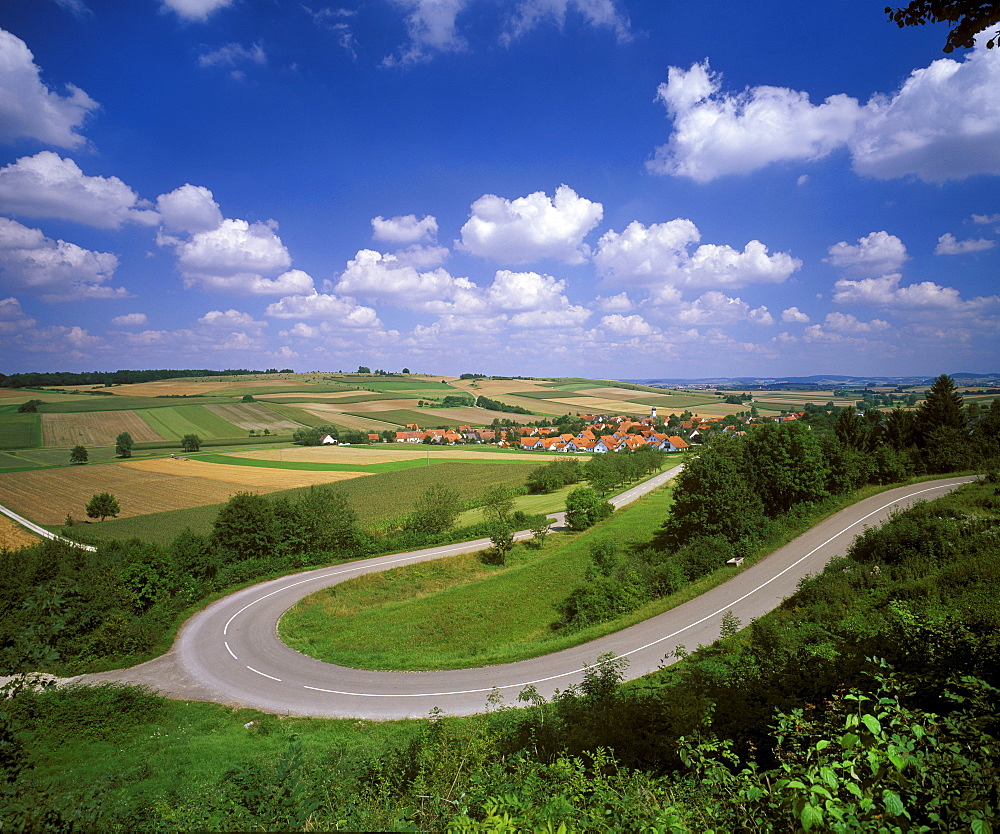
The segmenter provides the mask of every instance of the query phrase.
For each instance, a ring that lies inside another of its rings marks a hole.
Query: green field
[[[38,396],[44,404],[39,406],[40,411],[46,413],[68,413],[102,411],[147,410],[158,410],[162,408],[178,407],[173,404],[195,401],[190,407],[198,407],[209,404],[225,404],[234,402],[232,396],[211,396],[156,398],[150,397],[120,396],[115,395],[107,396],[80,395],[54,402],[45,402],[45,394]]]
[[[386,472],[336,483],[333,488],[345,494],[363,526],[376,529],[405,516],[427,488],[436,484],[445,484],[459,491],[464,499],[472,499],[482,494],[488,486],[499,483],[515,487],[523,486],[528,473],[538,465],[532,462],[509,463],[505,461],[441,461],[431,457],[429,465],[425,460],[421,466]],[[186,528],[205,534],[210,533],[220,504],[120,519],[110,519],[87,527],[87,536],[98,539],[126,538],[137,537],[167,544]],[[278,493],[293,498],[310,488],[306,487]]]
[[[0,449],[36,448],[40,443],[41,437],[41,422],[40,415],[36,413],[10,413],[0,415]]]
[[[413,379],[384,379],[380,377],[360,379],[354,387],[361,387],[378,392],[399,394],[412,394],[418,397],[425,395],[455,393],[459,390],[447,383],[438,381],[428,381]]]
[[[436,427],[456,427],[468,423],[452,419],[436,413],[434,409],[415,409],[396,409],[383,411],[363,412],[345,412],[353,416],[377,420],[403,427],[410,424],[418,424],[421,428]]]
[[[165,438],[178,440],[187,434],[198,434],[202,439],[221,438],[235,438],[247,434],[242,429],[228,422],[200,405],[184,405],[155,408],[147,408],[137,412],[152,428]]]
[[[588,532],[550,537],[540,551],[517,545],[504,567],[486,566],[474,554],[423,563],[354,579],[306,598],[284,615],[278,628],[283,640],[297,650],[326,661],[357,668],[395,670],[452,669],[504,663],[545,654],[593,639],[607,624],[569,634],[555,633],[556,606],[585,579],[591,542],[612,540],[623,547],[648,541],[662,523],[672,500],[669,486],[656,491]],[[648,610],[637,620],[651,616]]]

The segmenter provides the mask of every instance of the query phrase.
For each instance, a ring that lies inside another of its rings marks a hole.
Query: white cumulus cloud
[[[844,269],[854,274],[866,274],[888,273],[899,269],[908,258],[905,246],[899,238],[883,230],[871,233],[859,239],[856,245],[842,241],[830,247],[825,261],[838,268]]]
[[[572,188],[562,184],[551,199],[542,191],[511,200],[488,194],[472,203],[470,218],[461,230],[460,249],[504,263],[521,263],[549,258],[572,264],[583,263],[589,255],[589,248],[583,242],[584,238],[603,218],[603,205],[579,196]]]
[[[960,61],[943,58],[914,71],[894,94],[874,94],[865,105],[844,94],[832,95],[819,105],[811,103],[808,93],[783,87],[759,86],[735,93],[722,91],[721,75],[711,71],[707,61],[693,64],[688,70],[670,66],[667,81],[658,87],[658,95],[674,124],[668,143],[657,148],[648,165],[652,172],[687,177],[702,183],[727,175],[745,174],[781,161],[815,161],[839,149],[848,149],[856,173],[881,179],[915,176],[930,183],[1000,172],[1000,102],[994,92],[1000,85],[1000,52],[979,45]]]
[[[663,287],[738,287],[755,283],[781,283],[801,267],[801,261],[786,253],[768,254],[767,246],[756,240],[750,241],[741,251],[727,245],[705,244],[692,249],[692,245],[700,241],[700,232],[691,220],[679,218],[668,222],[646,226],[635,220],[621,233],[609,231],[600,238],[593,259],[599,275],[613,281],[657,287],[668,301],[677,295],[670,292],[662,293]]]
[[[382,327],[374,309],[360,305],[352,298],[314,292],[307,295],[291,295],[269,305],[266,310],[267,315],[274,318],[282,318],[317,319],[341,326],[350,327]],[[291,335],[307,337],[311,328],[307,325],[295,326],[290,331]]]
[[[162,0],[162,7],[176,13],[180,17],[188,20],[205,21],[213,12],[232,5],[232,0]]]
[[[85,138],[77,132],[88,115],[100,106],[82,90],[71,84],[66,84],[68,95],[62,96],[48,88],[41,80],[39,67],[34,63],[33,55],[24,42],[10,32],[0,29],[0,142],[11,143],[22,138],[33,138],[57,147],[76,148],[84,144]]]
[[[126,289],[107,286],[118,266],[118,258],[112,253],[91,251],[67,242],[48,238],[40,230],[27,227],[11,219],[0,217],[0,280],[7,287],[36,295],[44,301],[60,301],[119,298],[128,296]]]
[[[213,193],[205,187],[186,184],[171,192],[160,195],[156,203],[157,210],[166,228],[171,231],[193,233],[215,230],[222,224],[223,218],[219,205],[215,202]]]
[[[900,286],[901,275],[897,273],[874,278],[870,278],[854,281],[843,279],[835,283],[833,300],[840,304],[862,304],[897,310],[926,311],[978,311],[1000,305],[1000,296],[979,297],[963,301],[958,290],[928,281]]]
[[[800,311],[798,307],[793,306],[782,311],[781,321],[787,323],[807,323],[810,321],[810,317],[806,314]]]
[[[146,314],[142,313],[131,313],[118,316],[111,319],[111,323],[117,326],[143,326],[147,324],[148,320]]]
[[[952,233],[944,233],[939,238],[933,254],[940,255],[959,255],[983,251],[993,248],[997,243],[993,240],[981,238],[958,241]]]
[[[156,224],[159,219],[155,211],[140,207],[139,198],[133,190],[117,177],[86,176],[73,160],[62,158],[52,151],[43,151],[33,156],[20,158],[0,170],[0,210],[11,214],[35,217],[59,218],[101,228],[119,228],[124,222],[136,222],[148,225]]]
[[[601,318],[600,324],[601,328],[618,337],[632,337],[652,335],[658,331],[641,316],[635,314],[626,316],[619,314],[612,314]]]
[[[402,307],[419,307],[425,302],[452,299],[458,289],[474,287],[467,279],[453,277],[445,270],[440,268],[422,272],[404,259],[392,254],[385,254],[372,250],[359,250],[334,285],[334,291],[342,295],[359,296],[367,299],[380,298]]]
[[[395,5],[407,12],[405,21],[409,42],[392,55],[386,57],[383,61],[383,66],[408,66],[430,60],[437,53],[459,52],[467,49],[467,42],[457,29],[456,19],[468,4],[468,0],[391,0]]]
[[[380,216],[371,219],[374,240],[402,243],[415,243],[422,240],[436,240],[438,225],[435,217],[428,215],[418,220],[414,214],[409,214],[386,219]]]
[[[509,43],[547,21],[553,21],[561,30],[564,25],[567,13],[571,10],[580,16],[588,25],[611,29],[619,42],[627,42],[631,37],[629,17],[614,0],[522,0],[517,6],[501,38],[502,42]]]

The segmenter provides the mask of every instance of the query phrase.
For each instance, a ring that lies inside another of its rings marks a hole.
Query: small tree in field
[[[185,434],[182,439],[182,450],[185,452],[196,452],[200,450],[201,440],[197,434]]]
[[[494,521],[489,524],[489,534],[492,547],[487,553],[486,561],[493,564],[504,565],[508,553],[514,544],[514,531],[506,524],[500,521]]]
[[[89,458],[88,453],[85,447],[81,445],[77,445],[72,448],[70,455],[70,460],[71,464],[83,464],[87,463]]]
[[[120,506],[118,501],[114,495],[108,492],[104,492],[94,495],[86,507],[86,513],[89,518],[98,518],[102,521],[107,517],[117,517],[120,511]]]
[[[130,458],[132,454],[133,440],[131,436],[127,431],[123,431],[117,436],[115,450],[116,456],[123,458]]]

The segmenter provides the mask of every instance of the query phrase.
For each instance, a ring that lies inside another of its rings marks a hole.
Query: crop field
[[[292,470],[279,467],[257,467],[217,463],[182,457],[178,458],[162,458],[143,461],[129,461],[120,465],[139,471],[175,477],[193,477],[214,481],[224,482],[240,489],[252,489],[256,491],[274,491],[325,484],[366,475],[362,472]]]
[[[165,510],[192,507],[223,502],[240,489],[237,484],[196,477],[173,476],[144,471],[121,464],[101,464],[9,474],[0,480],[0,503],[34,522],[45,525],[61,525],[69,513],[79,520],[85,518],[85,507],[94,494],[107,491],[118,496],[123,517],[148,514]]]
[[[431,427],[455,427],[468,424],[468,420],[457,420],[445,416],[446,409],[424,409],[415,407],[410,409],[401,408],[392,410],[371,412],[370,417],[375,417],[390,425],[382,426],[377,430],[387,428],[397,430],[403,429],[407,425],[416,424],[422,428]],[[368,417],[367,413],[351,412],[357,417]]]
[[[40,423],[40,415],[29,413],[20,414],[19,413],[0,415],[0,449],[34,448],[39,445],[41,436]]]
[[[404,517],[429,486],[443,484],[461,489],[463,497],[470,498],[483,493],[488,486],[499,483],[515,486],[522,486],[529,472],[538,465],[533,457],[529,463],[500,463],[483,460],[456,461],[452,460],[432,461],[432,465],[387,472],[337,481],[334,485],[336,489],[346,495],[361,524],[374,528]],[[108,538],[137,536],[164,543],[169,542],[186,528],[201,533],[209,533],[219,508],[238,489],[232,488],[230,492],[213,500],[174,509],[166,505],[141,517],[126,517],[123,500],[123,517],[89,525],[87,532],[91,537]],[[247,472],[251,467],[234,467]],[[52,523],[61,522],[65,514],[63,509],[63,515]],[[254,488],[256,492],[269,492],[261,488]],[[294,490],[289,493],[290,498],[296,495]]]
[[[13,550],[39,542],[39,538],[4,515],[0,515],[0,550]]]
[[[355,416],[344,412],[337,408],[324,403],[316,403],[301,402],[293,404],[296,407],[321,419],[321,424],[329,423],[339,428],[352,429],[364,431],[398,430],[403,424],[390,423],[383,419],[376,419],[366,416]]]
[[[43,445],[49,447],[67,447],[75,445],[113,445],[118,434],[128,432],[135,443],[161,441],[165,439],[133,410],[74,413],[46,413],[41,415]]]
[[[220,417],[228,423],[236,426],[245,431],[255,430],[262,431],[266,429],[273,433],[289,433],[301,427],[301,424],[281,416],[270,409],[267,405],[255,403],[235,404],[206,406],[208,410]]]
[[[170,379],[116,386],[105,389],[117,395],[143,397],[147,398],[162,396],[195,396],[209,394],[218,394],[240,396],[247,392],[254,393],[259,389],[273,388],[279,391],[286,389],[293,390],[311,381],[309,377],[286,375],[253,375],[255,376],[199,377]]]
[[[280,461],[335,463],[355,465],[369,465],[387,462],[414,460],[431,460],[436,462],[446,460],[489,460],[525,464],[525,459],[519,455],[514,455],[509,452],[480,450],[476,447],[459,449],[435,447],[422,444],[394,443],[375,448],[347,447],[298,447],[293,449],[249,451],[231,454],[227,456],[261,460]],[[560,459],[560,454],[533,455],[531,459],[542,461]]]
[[[203,439],[237,437],[242,435],[246,432],[200,405],[182,405],[143,409],[139,413],[147,423],[165,439],[180,439],[186,434],[197,434]]]

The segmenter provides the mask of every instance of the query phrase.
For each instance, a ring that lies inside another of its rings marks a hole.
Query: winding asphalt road
[[[679,644],[691,649],[718,639],[723,614],[730,611],[744,623],[765,614],[794,592],[801,577],[819,572],[832,557],[845,553],[852,539],[866,527],[880,524],[896,509],[939,496],[975,478],[961,477],[901,487],[868,498],[834,515],[754,565],[697,598],[642,623],[575,648],[515,663],[466,670],[419,672],[377,672],[340,667],[304,656],[282,643],[276,633],[278,618],[302,597],[354,577],[420,561],[486,548],[488,539],[371,559],[293,575],[253,586],[215,602],[191,618],[181,630],[170,653],[131,669],[78,677],[80,683],[113,680],[147,684],[166,696],[252,707],[271,713],[307,716],[388,719],[426,716],[435,706],[452,715],[480,713],[494,687],[511,703],[529,683],[545,698],[581,681],[585,667],[607,652],[629,659],[626,678],[637,678],[673,661],[671,655]],[[679,466],[616,498],[618,506],[665,482],[679,472]]]

